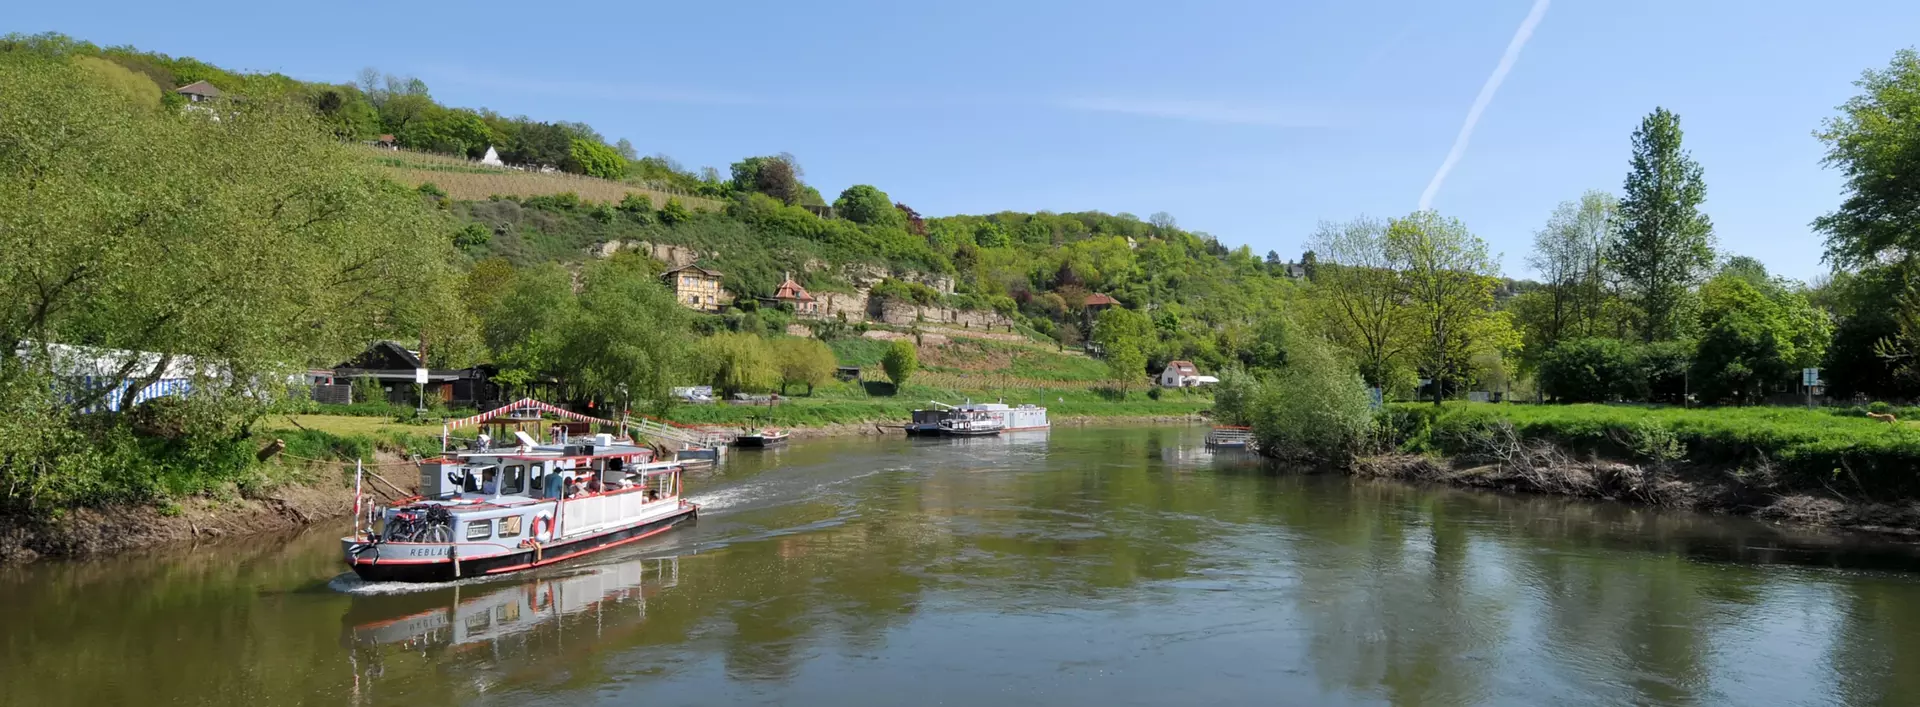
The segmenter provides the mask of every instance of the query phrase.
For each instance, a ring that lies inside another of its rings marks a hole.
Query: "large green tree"
[[[1308,244],[1317,257],[1313,294],[1316,318],[1331,339],[1352,353],[1368,386],[1384,387],[1406,354],[1410,343],[1408,310],[1403,305],[1401,275],[1388,249],[1387,223],[1364,217],[1343,223],[1323,222]]]
[[[1638,311],[1641,339],[1648,342],[1676,338],[1684,331],[1685,303],[1693,287],[1707,275],[1713,261],[1712,221],[1698,210],[1706,195],[1702,169],[1682,147],[1682,134],[1678,116],[1662,107],[1645,117],[1633,136],[1630,168],[1619,204],[1620,231],[1610,250],[1610,261],[1627,287],[1627,292]]]
[[[1840,116],[1828,119],[1817,135],[1829,148],[1824,163],[1841,171],[1845,178],[1845,197],[1838,209],[1817,219],[1813,226],[1827,236],[1827,256],[1840,265],[1855,267],[1889,263],[1911,264],[1920,252],[1920,53],[1906,49],[1899,51],[1884,70],[1867,70],[1855,84],[1861,92],[1839,107]]]
[[[890,343],[881,361],[883,369],[897,390],[906,383],[919,368],[917,349],[913,343],[904,339],[896,339]]]
[[[668,405],[671,384],[685,368],[691,342],[690,316],[658,278],[652,264],[638,254],[625,253],[587,265],[582,274],[583,283],[574,312],[564,331],[558,371],[576,390],[588,397],[643,405],[657,411]]]
[[[1817,364],[1823,356],[1830,330],[1823,313],[1813,309],[1798,292],[1785,291],[1767,292],[1737,271],[1715,276],[1701,288],[1700,335],[1692,367],[1692,386],[1706,402],[1757,403],[1772,386],[1789,382],[1797,369]]]
[[[843,191],[833,204],[836,215],[864,225],[875,225],[901,227],[905,222],[905,215],[895,207],[887,194],[870,185],[854,185]]]
[[[1432,211],[1421,211],[1391,222],[1385,239],[1389,259],[1401,272],[1399,306],[1405,307],[1418,334],[1413,349],[1421,369],[1433,379],[1434,403],[1438,406],[1449,381],[1459,380],[1470,370],[1473,353],[1510,333],[1510,326],[1493,312],[1493,287],[1499,272],[1483,241],[1472,233],[1457,219],[1443,217]]]

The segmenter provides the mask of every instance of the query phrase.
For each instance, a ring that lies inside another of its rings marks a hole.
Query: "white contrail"
[[[1419,210],[1429,209],[1435,196],[1451,170],[1464,154],[1481,114],[1490,102],[1516,61],[1524,46],[1547,11],[1551,0],[1535,0],[1531,10],[1516,31],[1494,71],[1487,78],[1473,104],[1445,160],[1433,177],[1420,198]]]

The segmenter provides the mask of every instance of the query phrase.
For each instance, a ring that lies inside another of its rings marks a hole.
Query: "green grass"
[[[1466,431],[1500,420],[1510,422],[1523,437],[1551,441],[1576,450],[1620,458],[1633,458],[1648,438],[1669,435],[1684,446],[1686,462],[1722,467],[1739,474],[1770,465],[1788,486],[1806,489],[1837,488],[1875,498],[1909,498],[1920,496],[1920,428],[1909,422],[1889,424],[1855,416],[1846,411],[1772,407],[1682,409],[1615,405],[1531,405],[1451,403],[1438,410],[1423,404],[1397,404],[1390,407],[1390,422],[1408,448],[1460,452]]]
[[[878,367],[891,342],[876,339],[858,338],[841,338],[830,341],[829,344],[841,366]]]
[[[1138,391],[1119,394],[1070,389],[959,390],[910,384],[897,394],[868,396],[858,385],[839,383],[817,389],[812,397],[795,395],[784,399],[770,411],[766,405],[739,405],[724,403],[676,406],[667,417],[685,424],[733,425],[770,420],[776,425],[803,426],[873,422],[895,424],[906,422],[912,410],[928,407],[933,399],[948,403],[1002,401],[1011,404],[1029,403],[1049,408],[1050,417],[1134,417],[1186,415],[1213,407],[1211,398],[1195,394],[1170,394],[1157,401]]]

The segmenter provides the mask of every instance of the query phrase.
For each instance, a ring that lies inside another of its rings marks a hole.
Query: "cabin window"
[[[466,539],[470,541],[489,539],[492,535],[492,520],[477,520],[468,522],[467,528]]]
[[[510,516],[500,519],[499,525],[498,537],[505,538],[517,537],[522,533],[523,518],[520,516]]]
[[[503,481],[500,487],[500,492],[504,494],[524,494],[526,489],[526,468],[520,465],[506,466]]]

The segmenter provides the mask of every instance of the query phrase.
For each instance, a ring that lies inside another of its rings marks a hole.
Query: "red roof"
[[[195,95],[212,98],[223,95],[221,91],[205,80],[199,80],[175,89],[176,93],[187,95]]]
[[[801,286],[789,277],[780,286],[773,297],[778,300],[789,300],[801,302],[811,302],[815,299]]]
[[[1189,361],[1177,360],[1168,362],[1167,368],[1183,375],[1197,375],[1197,368]]]
[[[1118,305],[1118,301],[1107,295],[1099,293],[1094,293],[1087,296],[1084,301],[1083,306]]]

